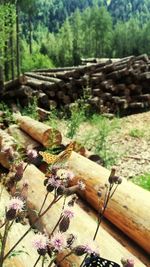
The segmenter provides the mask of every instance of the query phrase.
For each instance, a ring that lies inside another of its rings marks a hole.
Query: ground
[[[117,158],[115,165],[117,170],[117,174],[122,177],[129,179],[146,173],[150,173],[150,111],[148,112],[140,113],[117,119],[117,125],[118,123],[117,129],[110,134],[107,141],[108,146],[110,146],[112,151],[116,154]],[[90,130],[92,135],[94,127],[88,124],[90,123],[81,123],[77,136],[76,135],[77,139],[82,140],[85,133],[86,133]],[[64,132],[64,124],[63,126],[63,134]]]

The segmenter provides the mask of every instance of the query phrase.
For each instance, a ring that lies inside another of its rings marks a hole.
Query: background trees
[[[81,0],[4,0],[0,0],[0,87],[3,88],[3,81],[13,78],[20,73],[34,68],[38,68],[56,66],[75,65],[80,64],[81,57],[123,57],[133,54],[137,55],[141,53],[149,53],[150,49],[150,24],[149,20],[150,14],[150,0]]]

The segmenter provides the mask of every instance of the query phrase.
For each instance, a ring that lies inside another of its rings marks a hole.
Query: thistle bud
[[[54,190],[54,186],[50,184],[48,184],[46,188],[48,192],[52,192]]]
[[[9,209],[6,213],[6,219],[12,221],[10,220],[14,220],[16,216],[17,213],[15,209]]]
[[[38,254],[42,256],[45,256],[46,252],[47,254],[47,249],[41,248],[37,250]]]
[[[21,180],[23,176],[24,169],[23,164],[23,162],[20,162],[18,166],[15,167],[16,171],[15,175],[14,176],[16,182],[17,180],[17,182]]]
[[[74,254],[78,256],[81,256],[85,254],[86,252],[86,251],[85,247],[80,245],[80,246],[75,247],[74,250]]]
[[[69,217],[63,217],[59,225],[59,228],[60,232],[65,232],[68,230],[70,223],[70,221]]]
[[[57,195],[63,195],[65,191],[65,187],[63,186],[59,186],[57,189]]]

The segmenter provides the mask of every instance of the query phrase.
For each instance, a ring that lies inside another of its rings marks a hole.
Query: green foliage
[[[144,188],[145,189],[146,189],[150,191],[150,173],[145,173],[145,174],[138,176],[134,177],[132,180],[134,183]]]
[[[129,134],[131,137],[140,138],[144,136],[144,131],[137,128],[133,128],[129,133]]]
[[[115,153],[112,149],[108,140],[113,131],[117,129],[119,126],[118,121],[116,118],[112,120],[110,120],[107,118],[103,116],[94,114],[92,117],[91,121],[91,125],[93,129],[93,131],[87,131],[86,135],[82,138],[83,141],[87,147],[102,158],[106,167],[112,166],[116,162],[117,158],[117,153]]]
[[[71,114],[67,122],[67,131],[66,136],[71,139],[75,137],[79,128],[80,124],[85,120],[85,111],[83,106],[80,106],[77,102],[73,104],[70,109]]]
[[[27,116],[29,116],[34,119],[37,120],[39,119],[39,117],[37,109],[38,105],[36,96],[35,98],[34,96],[33,99],[29,102],[28,106],[27,106],[21,110],[22,115]]]
[[[46,68],[50,68],[54,67],[53,63],[47,55],[44,55],[39,52],[38,45],[36,42],[34,42],[33,47],[34,53],[31,55],[28,50],[26,41],[23,41],[22,44],[23,49],[22,62],[22,72],[23,72],[35,69]]]
[[[0,102],[0,111],[4,112],[4,114],[1,118],[0,116],[0,122],[5,123],[6,121],[8,125],[13,124],[15,121],[13,117],[11,109],[3,102]]]

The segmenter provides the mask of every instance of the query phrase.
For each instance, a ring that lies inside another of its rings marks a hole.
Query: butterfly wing
[[[114,262],[100,257],[95,255],[92,255],[87,258],[86,259],[84,263],[83,267],[120,267],[120,265]]]
[[[64,164],[70,157],[74,147],[74,143],[72,141],[65,150],[59,154],[55,162],[55,164]]]
[[[53,155],[49,153],[40,151],[39,153],[43,158],[43,162],[44,160],[47,164],[58,165],[63,165],[69,158],[70,157],[73,150],[74,144],[72,141],[65,150],[58,155]]]
[[[42,156],[43,160],[44,161],[48,164],[54,164],[58,157],[58,155],[54,155],[49,153],[40,151],[39,154]]]

